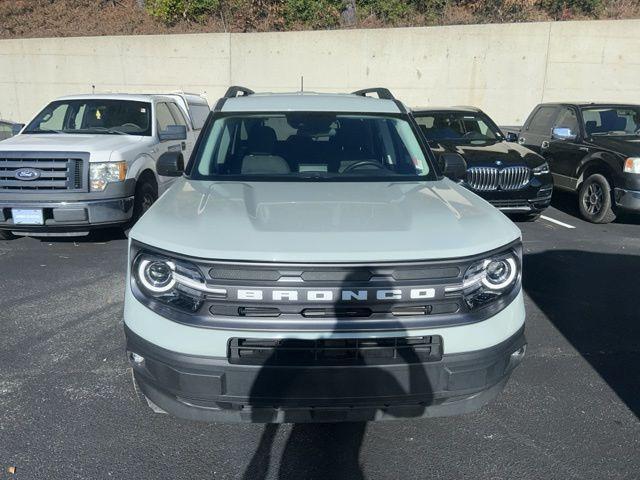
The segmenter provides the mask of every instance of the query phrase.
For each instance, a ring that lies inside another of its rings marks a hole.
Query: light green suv
[[[385,89],[370,89],[347,94],[257,94],[245,88],[232,86],[210,114],[186,168],[180,152],[166,152],[157,168],[180,177],[132,229],[124,316],[128,355],[136,384],[153,410],[195,420],[245,422],[302,422],[357,421],[450,415],[472,411],[491,401],[500,391],[525,352],[524,326],[525,314],[521,284],[521,232],[499,211],[457,183],[466,172],[463,158],[453,153],[434,158],[409,111]]]

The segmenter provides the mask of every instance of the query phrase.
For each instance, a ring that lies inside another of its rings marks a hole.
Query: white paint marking
[[[541,218],[547,221],[564,227],[570,229],[575,229],[576,227],[560,221],[546,216],[545,215],[541,215],[540,219]]]

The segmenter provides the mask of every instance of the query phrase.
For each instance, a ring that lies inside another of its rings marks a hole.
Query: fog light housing
[[[135,365],[140,366],[145,363],[145,358],[142,356],[134,352],[129,351],[128,354],[130,362]]]
[[[526,353],[526,345],[523,345],[518,349],[511,354],[510,357],[510,364],[514,366],[520,363],[523,359]]]

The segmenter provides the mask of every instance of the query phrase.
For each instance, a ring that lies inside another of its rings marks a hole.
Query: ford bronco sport
[[[375,420],[460,414],[481,407],[497,395],[524,354],[524,307],[521,286],[521,234],[514,224],[490,204],[443,175],[459,178],[465,174],[464,160],[457,154],[443,153],[441,173],[411,114],[385,89],[368,89],[349,94],[256,94],[242,87],[232,87],[212,111],[183,173],[181,152],[164,153],[158,166],[180,178],[137,223],[130,233],[130,257],[124,312],[127,351],[136,387],[153,410],[195,420],[246,422],[310,422]]]

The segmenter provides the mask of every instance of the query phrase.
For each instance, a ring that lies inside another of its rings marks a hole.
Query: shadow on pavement
[[[529,296],[570,343],[590,364],[636,415],[640,417],[640,320],[638,272],[640,272],[640,256],[568,250],[553,250],[524,256],[524,288]]]
[[[432,396],[431,385],[421,365],[397,375],[392,374],[389,369],[381,368],[377,358],[366,358],[355,368],[359,370],[357,379],[351,371],[347,376],[339,365],[353,365],[353,352],[339,358],[334,351],[329,361],[333,366],[328,368],[311,365],[292,368],[281,361],[275,353],[265,360],[252,386],[249,402],[253,410],[252,416],[255,422],[266,423],[260,442],[243,476],[244,480],[259,480],[267,478],[279,425],[267,422],[275,421],[276,410],[287,405],[287,400],[296,399],[296,404],[317,407],[334,408],[338,417],[345,411],[338,411],[337,406],[361,405],[367,400],[375,405],[402,405],[402,409],[394,412],[394,416],[401,418],[421,417],[428,403],[424,400]],[[364,415],[363,421],[338,423],[298,423],[293,425],[279,462],[272,462],[278,466],[278,478],[325,479],[347,478],[351,480],[363,479],[364,475],[359,464],[359,455],[366,428],[366,420],[374,419],[378,407],[371,406]],[[393,363],[421,364],[421,360],[412,348],[398,349],[401,360]],[[358,290],[357,272],[346,274],[342,288],[349,290]],[[395,330],[395,337],[408,336],[401,324],[397,322],[385,328]],[[336,301],[332,307],[337,310],[346,308],[344,303]],[[357,322],[357,318],[343,320]],[[341,349],[340,339],[336,346]],[[330,333],[326,338],[336,337]],[[412,393],[413,399],[406,398]],[[385,288],[384,284],[375,287]]]

